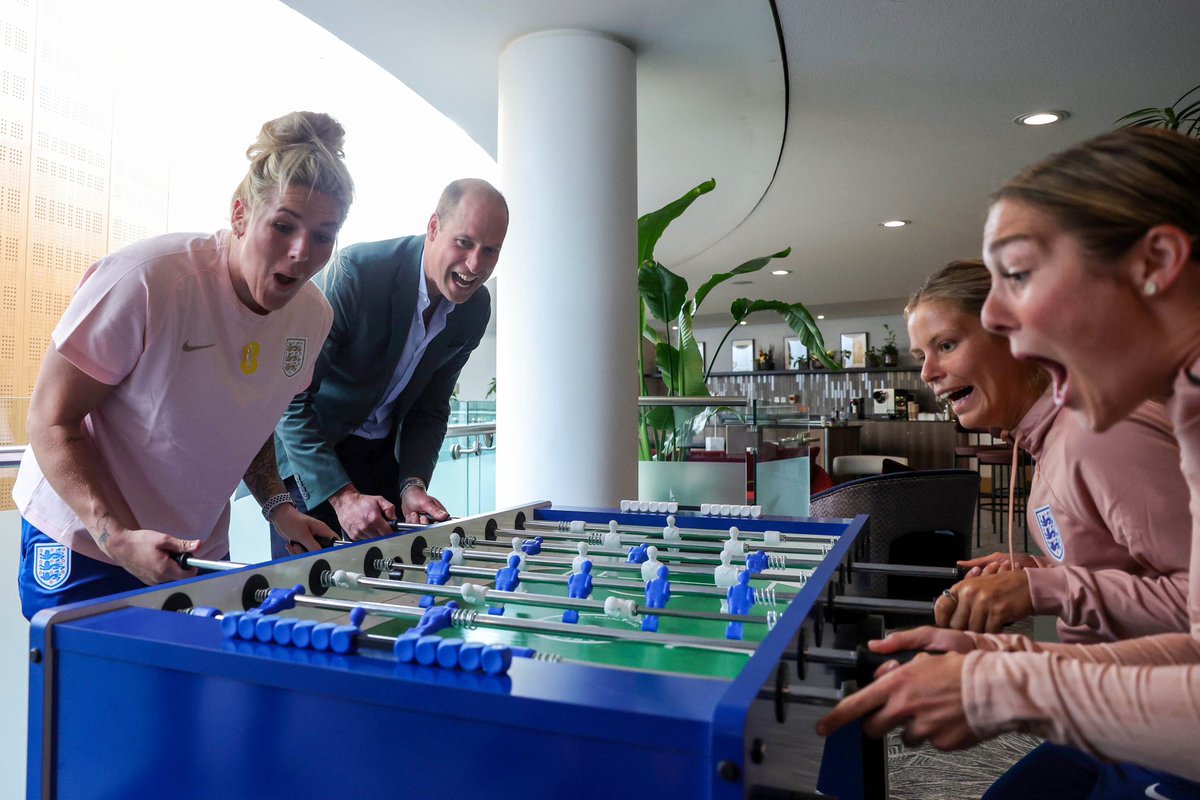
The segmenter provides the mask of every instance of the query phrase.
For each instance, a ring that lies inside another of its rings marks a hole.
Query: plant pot
[[[884,366],[894,367],[898,365],[898,354],[894,353],[885,353],[883,356],[883,360]]]

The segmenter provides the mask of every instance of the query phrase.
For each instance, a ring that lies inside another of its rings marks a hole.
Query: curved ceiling
[[[709,177],[717,179],[718,189],[675,222],[656,252],[660,260],[673,265],[699,255],[739,226],[760,202],[771,182],[782,151],[786,113],[786,82],[775,18],[769,3],[731,3],[725,0],[606,0],[599,2],[528,0],[450,0],[434,3],[411,0],[359,0],[334,4],[321,0],[286,0],[288,5],[313,20],[396,76],[496,156],[499,58],[505,46],[520,36],[540,30],[573,28],[605,33],[627,44],[637,55],[639,213],[660,207]]]
[[[651,211],[710,175],[718,179],[718,191],[698,201],[664,236],[657,255],[694,283],[750,258],[793,246],[785,278],[758,272],[750,285],[724,284],[713,292],[706,308],[715,310],[740,295],[798,301],[831,315],[895,314],[924,275],[947,260],[977,255],[988,194],[1019,168],[1054,151],[1111,128],[1115,119],[1136,108],[1168,105],[1200,81],[1200,4],[1194,0],[830,0],[777,0],[788,76],[785,84],[771,6],[767,0],[454,0],[424,4],[412,0],[287,1],[403,80],[495,153],[497,59],[506,41],[534,30],[575,26],[609,33],[630,43],[639,58],[639,207]],[[1067,122],[1041,129],[1019,127],[1011,121],[1020,114],[1050,108],[1072,112]],[[888,231],[877,224],[892,217],[913,220],[911,227]]]

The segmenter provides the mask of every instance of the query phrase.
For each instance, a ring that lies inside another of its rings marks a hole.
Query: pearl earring
[[[1157,284],[1152,279],[1145,282],[1143,289],[1143,294],[1148,297],[1156,295],[1158,290]]]

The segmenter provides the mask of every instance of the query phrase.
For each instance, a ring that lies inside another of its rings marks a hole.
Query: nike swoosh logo
[[[1144,793],[1147,798],[1152,798],[1152,800],[1171,800],[1171,799],[1157,791],[1157,787],[1159,787],[1161,783],[1156,783],[1147,787]]]
[[[182,348],[185,353],[208,348],[215,346],[215,343],[200,345],[191,345],[189,341],[185,341]]]

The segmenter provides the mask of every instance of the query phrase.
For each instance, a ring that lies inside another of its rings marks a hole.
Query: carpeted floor
[[[981,797],[993,781],[1040,742],[1037,738],[1020,734],[1009,734],[987,742],[968,750],[953,752],[941,752],[927,745],[911,748],[905,746],[894,732],[889,738],[889,787],[892,800],[961,800]],[[979,546],[975,548],[976,556],[1008,549],[1007,538],[1001,543],[985,511]],[[1006,632],[1033,635],[1033,620],[1024,620],[1009,627]],[[1017,550],[1021,552],[1024,542],[1023,531],[1017,527]]]

